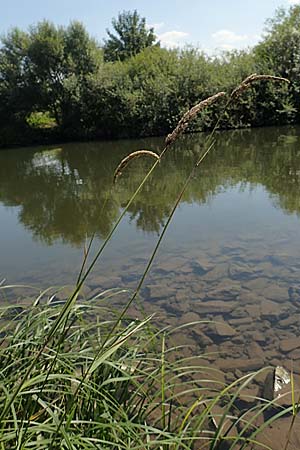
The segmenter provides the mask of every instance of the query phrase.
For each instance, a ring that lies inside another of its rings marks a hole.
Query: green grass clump
[[[64,319],[59,321],[65,304],[56,301],[55,296],[41,295],[33,305],[23,308],[3,307],[1,311],[2,337],[0,352],[0,449],[16,450],[31,449],[73,449],[196,449],[200,448],[223,449],[250,448],[260,430],[255,421],[273,403],[253,399],[253,407],[243,411],[238,405],[238,401],[244,390],[255,378],[257,374],[248,374],[227,387],[221,380],[219,370],[201,363],[203,354],[185,358],[181,347],[172,345],[172,333],[184,332],[183,328],[156,330],[149,322],[150,318],[142,320],[131,320],[126,318],[116,326],[111,311],[96,299],[78,301],[70,307]],[[59,323],[55,335],[48,339],[55,323]],[[284,415],[291,411],[280,409],[277,415]]]
[[[48,337],[57,319],[61,317],[63,305],[51,297],[46,301],[39,301],[20,312],[11,320],[11,315],[16,313],[16,308],[2,308],[2,339],[0,351],[0,401],[1,407],[0,449],[77,449],[114,448],[118,449],[149,448],[174,448],[189,448],[185,442],[188,437],[194,440],[193,433],[188,432],[190,417],[183,408],[181,397],[187,392],[202,390],[192,383],[188,376],[195,372],[195,368],[182,361],[168,362],[167,354],[173,351],[165,348],[166,330],[160,333],[147,325],[149,320],[137,321],[124,320],[110,333],[112,322],[102,318],[109,315],[108,311],[96,301],[80,302],[73,305],[49,342]],[[161,340],[164,345],[158,351]]]

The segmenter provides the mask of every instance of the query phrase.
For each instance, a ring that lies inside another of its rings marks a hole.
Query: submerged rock
[[[279,304],[274,302],[270,300],[264,299],[261,304],[261,318],[264,319],[270,320],[270,321],[282,318],[288,314],[285,307],[285,309],[283,309]]]
[[[289,287],[288,292],[289,298],[292,303],[297,307],[300,308],[300,287],[299,285],[297,286],[293,286]]]
[[[149,296],[150,300],[154,300],[158,299],[174,297],[176,296],[176,289],[165,286],[159,284],[155,284],[153,285],[148,285],[147,288],[149,292]]]
[[[199,322],[201,319],[199,315],[193,312],[189,312],[187,313],[182,315],[181,320],[180,318],[180,323],[185,324],[189,324],[195,322]],[[197,324],[193,325],[194,326]]]
[[[207,259],[201,258],[202,259],[197,259],[193,261],[192,261],[191,265],[195,274],[199,275],[203,275],[210,271],[214,268],[214,265],[210,263],[209,262]]]
[[[235,280],[248,280],[252,279],[258,275],[261,272],[252,268],[248,265],[244,263],[238,262],[234,262],[230,264],[228,271],[229,277]]]
[[[247,372],[260,369],[263,366],[264,362],[261,358],[237,358],[235,359],[232,358],[228,359],[220,359],[216,361],[216,366],[222,370],[234,370],[238,369],[242,371],[243,372]]]
[[[227,301],[225,302],[220,300],[210,301],[202,301],[202,299],[199,299],[199,301],[195,300],[193,302],[193,309],[199,313],[202,317],[203,318],[208,314],[220,314],[220,312],[224,313],[225,314],[229,313],[234,310],[235,306],[236,308],[236,303]]]
[[[280,347],[281,351],[285,352],[285,353],[289,352],[298,348],[300,348],[300,337],[291,337],[293,338],[284,339],[284,340],[280,342]]]
[[[229,301],[235,300],[238,296],[240,292],[240,288],[238,285],[226,284],[220,284],[218,287],[207,292],[205,297],[204,300],[206,301],[210,300]]]
[[[214,323],[215,329],[216,334],[221,337],[231,337],[236,335],[236,330],[229,325],[229,324],[224,321],[222,317],[220,318],[216,318],[216,322]]]

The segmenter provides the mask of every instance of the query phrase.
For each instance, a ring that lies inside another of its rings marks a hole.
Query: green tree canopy
[[[135,10],[134,12],[126,11],[119,13],[118,18],[112,19],[112,24],[116,34],[114,34],[108,30],[107,31],[109,38],[105,40],[104,49],[104,56],[106,61],[113,61],[118,60],[122,61],[140,52],[147,47],[154,45],[156,38],[153,28],[147,28],[146,23],[146,19],[139,16],[138,12]]]
[[[295,116],[299,119],[300,97],[299,99],[300,89],[300,5],[296,5],[287,10],[283,8],[278,9],[274,17],[267,21],[266,34],[263,40],[254,49],[255,59],[257,63],[258,71],[262,72],[271,73],[288,78],[291,82],[289,89],[289,96],[287,96],[286,86],[281,87],[280,91],[276,86],[277,100],[279,100],[281,90],[283,93],[280,105],[271,105],[268,97],[268,93],[261,91],[265,102],[274,108],[282,115],[294,120]],[[271,92],[273,99],[276,97]],[[267,86],[270,89],[275,88]]]
[[[2,46],[0,50],[0,79],[1,83],[0,94],[1,103],[0,110],[5,110],[6,115],[20,114],[24,112],[23,117],[34,111],[48,111],[53,114],[58,124],[63,127],[72,121],[74,125],[74,112],[78,106],[80,91],[88,75],[96,72],[102,59],[102,52],[94,40],[90,38],[82,24],[78,22],[73,22],[67,27],[58,27],[47,21],[43,21],[31,27],[27,33],[15,28],[2,38]]]

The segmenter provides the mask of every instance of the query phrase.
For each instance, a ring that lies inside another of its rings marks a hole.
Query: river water
[[[156,313],[156,320],[159,324],[176,326],[186,322],[205,321],[175,335],[178,344],[196,345],[206,361],[224,370],[228,380],[268,364],[282,364],[289,368],[292,363],[295,372],[300,373],[300,128],[296,127],[217,132],[215,145],[196,173],[182,198],[145,282],[136,308],[132,307],[129,312],[135,315],[140,307],[146,313]],[[153,162],[140,158],[131,163],[113,187],[112,182],[114,170],[121,159],[130,152],[138,149],[161,150],[163,142],[161,137],[141,140],[63,144],[54,146],[4,150],[0,152],[0,249],[0,274],[7,284],[27,284],[40,289],[74,283],[79,272],[85,249],[93,235],[90,257],[94,255]],[[129,291],[113,298],[112,305],[117,309],[122,307],[137,284],[182,186],[203,148],[205,134],[184,136],[168,153],[132,204],[87,281],[84,295],[89,298],[106,289],[117,287]],[[25,291],[13,287],[10,298],[19,299]]]

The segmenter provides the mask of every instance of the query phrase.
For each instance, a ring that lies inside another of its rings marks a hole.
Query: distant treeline
[[[300,6],[294,6],[287,10],[281,9],[276,12],[275,17],[267,21],[264,37],[258,45],[247,51],[231,51],[217,57],[210,57],[198,49],[188,47],[184,49],[161,49],[152,29],[146,28],[145,19],[139,17],[137,12],[123,12],[112,22],[116,34],[108,32],[108,39],[101,45],[91,38],[81,23],[73,22],[67,27],[58,27],[45,20],[25,31],[15,28],[2,37],[0,51],[0,146],[58,140],[130,137],[168,134],[184,111],[197,102],[221,90],[229,92],[248,75],[254,72],[271,74],[289,78],[292,83],[288,86],[260,83],[244,94],[223,117],[219,127],[232,128],[297,123],[300,119]],[[193,125],[192,131],[208,130],[213,126],[222,105],[203,113]]]

